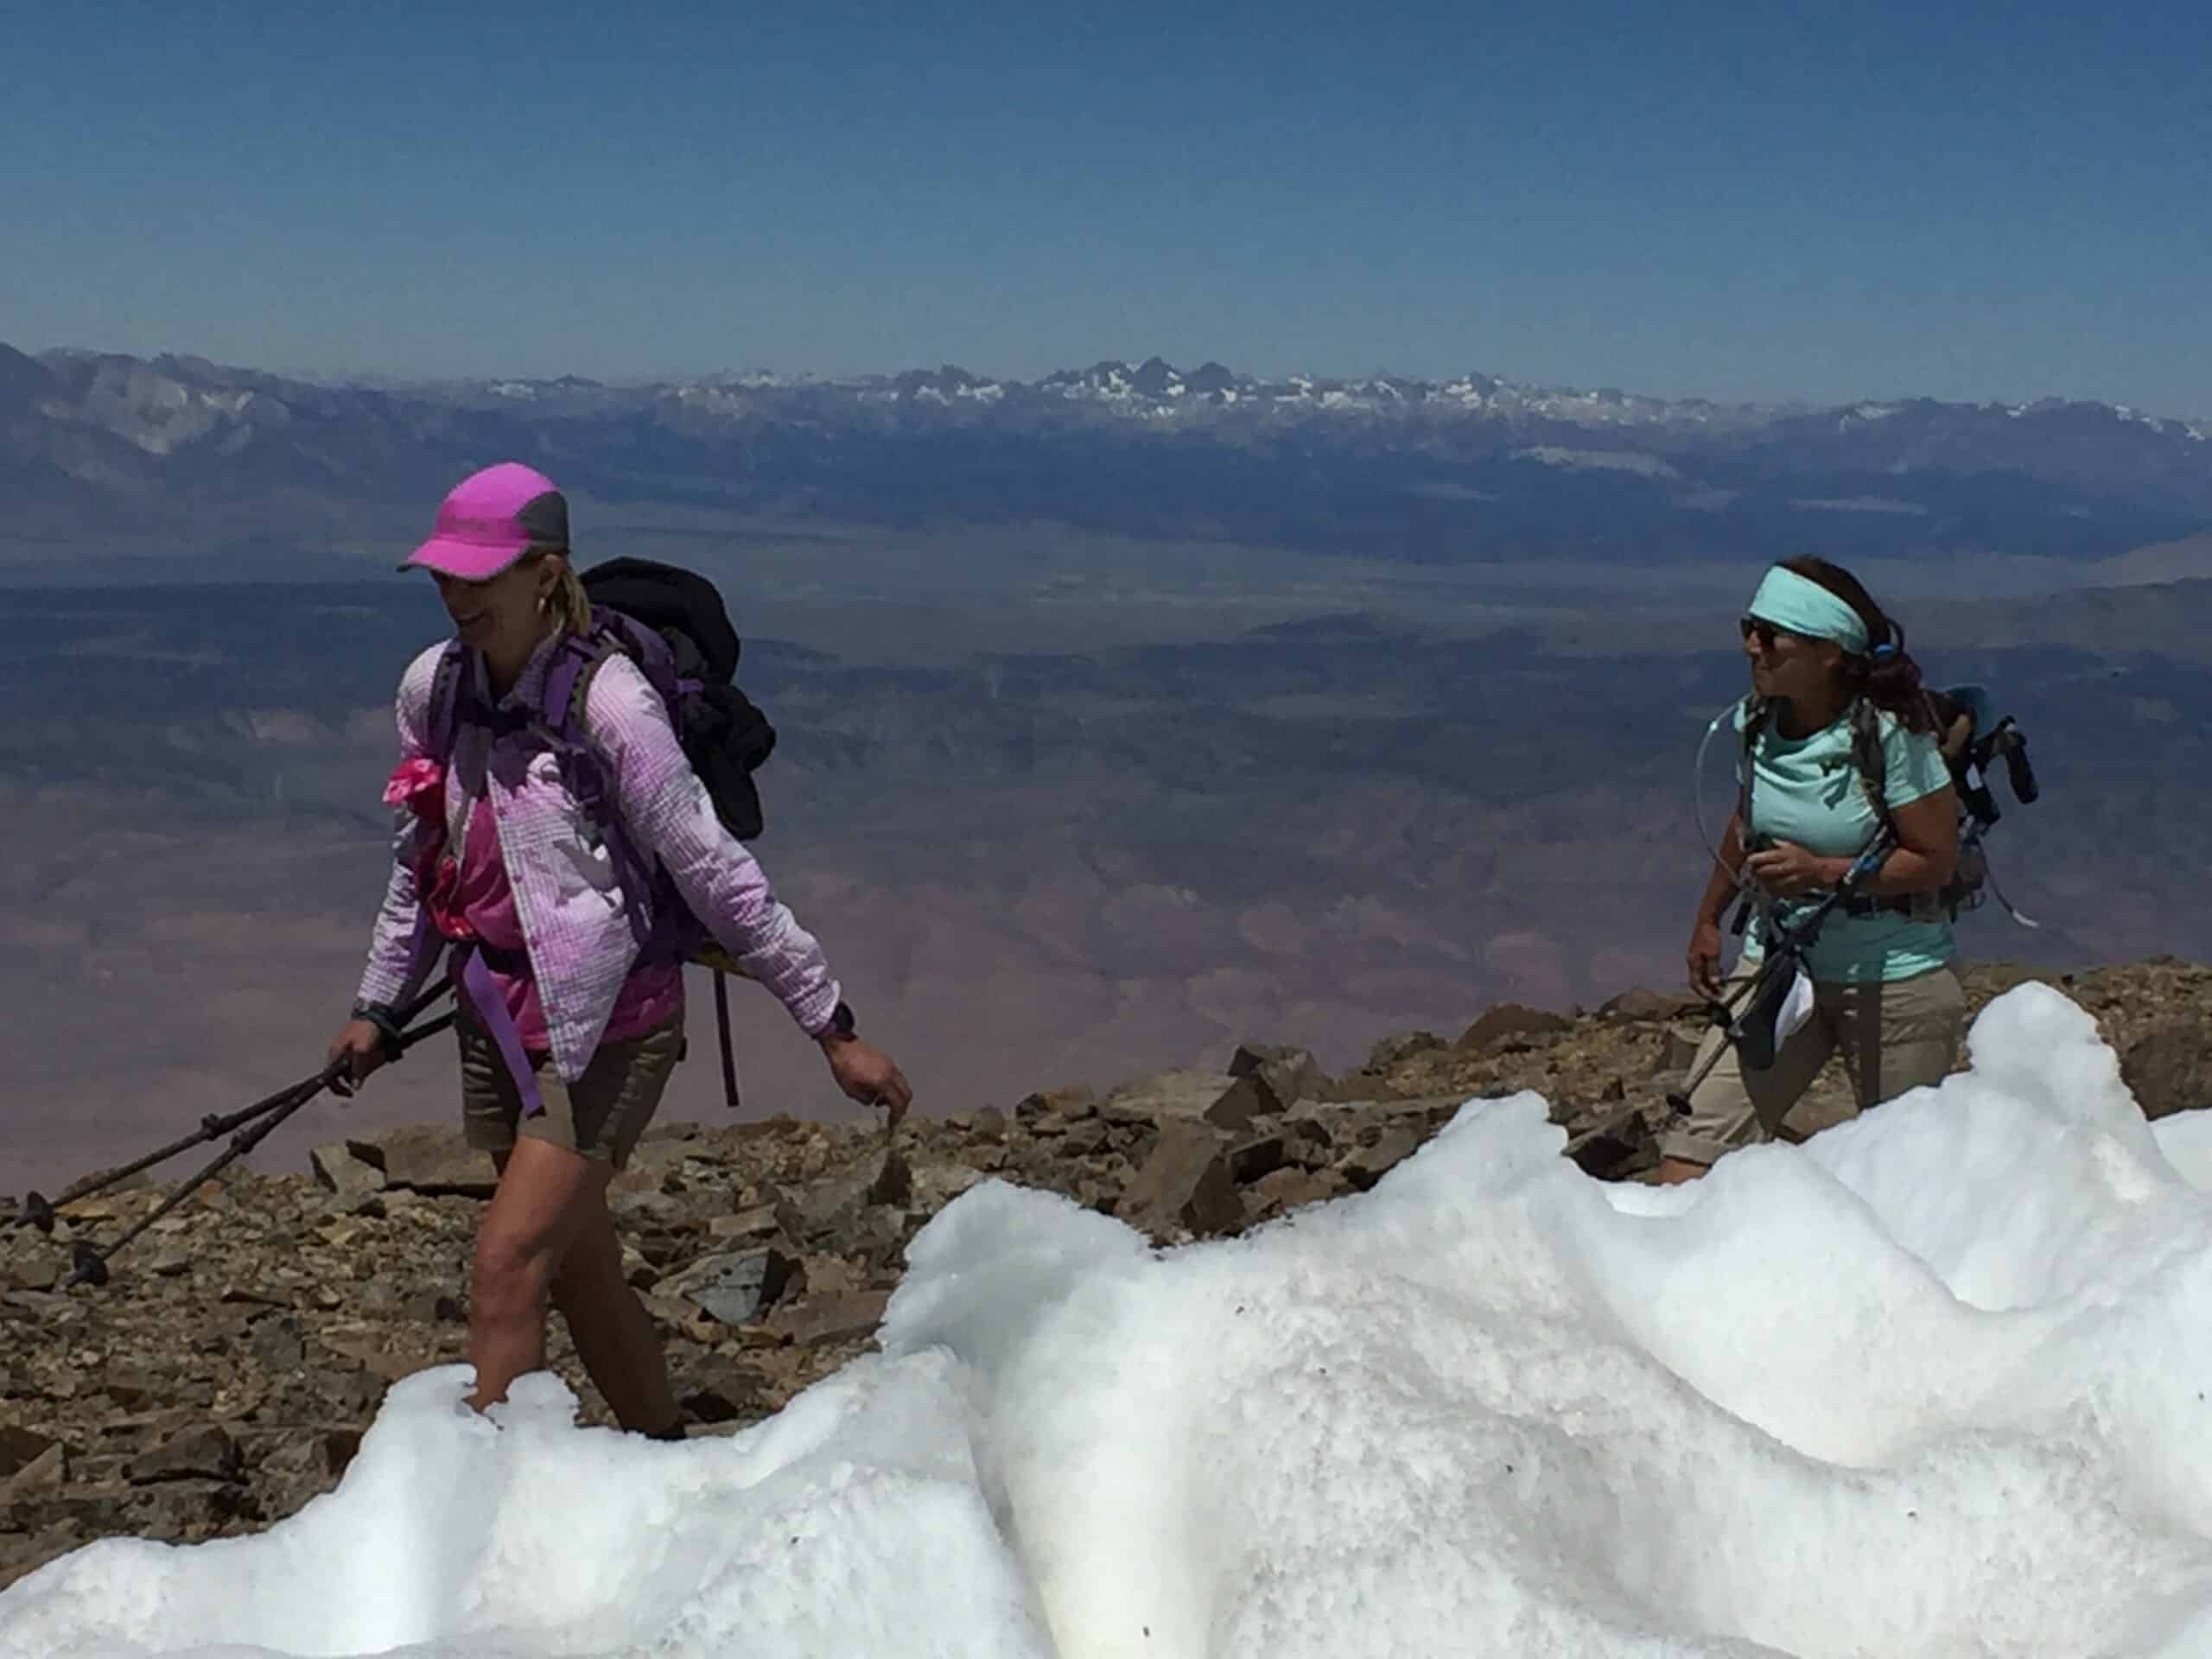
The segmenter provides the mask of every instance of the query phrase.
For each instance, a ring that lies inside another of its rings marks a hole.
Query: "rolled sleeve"
[[[1883,791],[1885,804],[1894,810],[1926,798],[1951,785],[1953,779],[1934,735],[1910,731],[1892,719],[1885,721],[1882,736],[1885,747]]]

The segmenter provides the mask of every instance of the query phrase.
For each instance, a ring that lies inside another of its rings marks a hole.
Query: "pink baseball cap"
[[[506,569],[533,547],[567,548],[569,542],[566,499],[546,475],[518,462],[502,462],[472,474],[448,493],[438,510],[433,536],[417,547],[399,568],[423,567],[467,581],[484,581]]]

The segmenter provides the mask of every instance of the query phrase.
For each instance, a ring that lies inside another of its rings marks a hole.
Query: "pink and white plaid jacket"
[[[501,736],[465,722],[456,734],[444,790],[448,847],[460,847],[473,802],[487,795],[544,1013],[552,1061],[563,1081],[575,1082],[588,1064],[639,950],[610,848],[563,782],[555,755],[528,731]],[[693,912],[751,976],[776,995],[804,1031],[817,1035],[830,1025],[842,995],[819,944],[776,899],[756,859],[719,821],[705,788],[683,753],[661,699],[633,663],[616,653],[593,677],[584,712],[585,737],[599,751],[624,829],[640,854],[658,858]],[[422,923],[416,893],[417,817],[400,805],[391,879],[374,929],[359,1000],[397,1008],[418,994],[435,960],[437,937]],[[402,765],[426,755],[431,689],[444,644],[422,653],[404,673],[396,702]],[[499,709],[536,710],[557,635],[537,650]],[[469,652],[464,670],[484,686],[481,656]]]

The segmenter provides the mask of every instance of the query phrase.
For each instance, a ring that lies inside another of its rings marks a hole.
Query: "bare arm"
[[[1953,877],[1957,858],[1957,805],[1955,788],[1948,785],[1892,810],[1897,843],[1859,890],[1872,897],[1899,898],[1940,890]],[[1751,855],[1747,865],[1752,875],[1775,893],[1789,898],[1838,885],[1851,868],[1854,859],[1815,855],[1796,844],[1785,842]]]
[[[1720,992],[1721,923],[1738,885],[1738,876],[1745,857],[1739,807],[1731,816],[1723,835],[1717,859],[1700,896],[1686,956],[1687,978],[1692,988],[1703,997],[1716,998]]]
[[[1955,869],[1958,849],[1956,792],[1949,785],[1892,810],[1898,844],[1864,885],[1864,891],[1875,897],[1904,897],[1938,891],[1951,880]]]
[[[1721,839],[1719,855],[1700,898],[1696,915],[1697,923],[1719,925],[1738,888],[1745,855],[1740,808],[1732,813]]]

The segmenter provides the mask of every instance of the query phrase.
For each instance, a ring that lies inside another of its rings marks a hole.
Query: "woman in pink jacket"
[[[448,644],[435,645],[410,665],[397,698],[401,756],[385,798],[402,810],[392,870],[353,1014],[330,1049],[360,1079],[380,1064],[397,1011],[416,995],[448,941],[462,992],[459,1027],[465,1128],[470,1142],[494,1157],[499,1180],[479,1230],[471,1274],[469,1348],[477,1408],[503,1399],[513,1377],[543,1366],[548,1301],[563,1313],[585,1368],[626,1428],[671,1439],[683,1432],[655,1327],[625,1279],[605,1193],[656,1109],[683,1042],[683,963],[645,954],[612,849],[569,785],[540,715],[548,674],[569,641],[590,632],[592,610],[569,560],[566,501],[543,474],[510,462],[471,475],[442,505],[435,533],[404,563],[432,572],[461,646],[450,703],[473,711],[464,721],[431,706]],[[623,835],[746,970],[781,1000],[849,1098],[903,1116],[912,1090],[891,1058],[860,1039],[819,945],[776,899],[755,859],[724,827],[680,747],[663,702],[634,663],[615,652],[590,677],[581,722]]]

